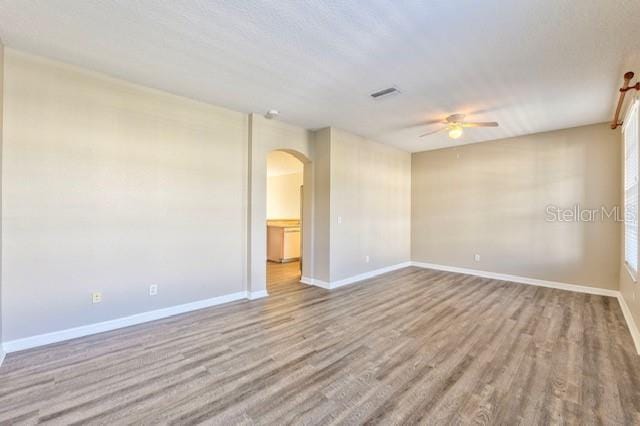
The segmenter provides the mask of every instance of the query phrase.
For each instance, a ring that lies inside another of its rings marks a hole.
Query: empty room
[[[0,0],[0,424],[411,425],[415,424],[640,425],[640,307],[638,210],[640,195],[640,1],[632,0],[413,1],[235,0]]]

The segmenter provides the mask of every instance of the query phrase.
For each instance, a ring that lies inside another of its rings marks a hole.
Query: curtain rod
[[[623,85],[619,90],[620,93],[618,102],[613,120],[610,126],[612,130],[623,124],[619,117],[620,112],[623,103],[626,92],[631,89],[640,90],[640,82],[637,82],[634,86],[629,86],[630,81],[635,77],[633,72],[630,71],[624,74],[624,81]]]

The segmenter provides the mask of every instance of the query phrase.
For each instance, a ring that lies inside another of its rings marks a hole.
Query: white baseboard
[[[622,294],[620,294],[618,298],[621,308],[629,330],[635,345],[636,350],[640,355],[640,333],[634,320],[630,310]]]
[[[302,277],[300,281],[302,283],[316,286],[330,290],[371,278],[384,273],[411,266],[412,262],[408,261],[386,267],[381,268],[356,275],[336,281],[328,282],[308,277]]]
[[[588,286],[564,283],[506,274],[449,266],[415,261],[411,262],[412,266],[471,275],[492,279],[507,281],[523,284],[552,288],[583,293],[613,297],[618,297],[620,293],[616,290],[606,289]]]
[[[332,281],[330,284],[330,288],[332,289],[355,283],[364,280],[374,277],[381,274],[389,272],[406,267],[411,266],[411,262],[408,261],[386,267],[381,268],[363,273],[350,277],[336,281]]]
[[[246,294],[248,294],[247,298],[250,300],[254,300],[266,297],[268,296],[268,292],[266,290],[262,290],[260,291],[249,292]]]
[[[9,353],[94,334],[113,330],[169,317],[175,315],[222,304],[243,299],[249,298],[249,294],[245,291],[235,293],[189,303],[145,312],[111,320],[72,328],[29,337],[7,341],[2,344],[5,353]],[[266,291],[250,293],[251,297],[255,295],[262,297],[266,296]],[[265,296],[259,296],[262,292]]]
[[[248,299],[253,300],[268,296],[266,290],[252,292],[239,292],[204,300],[146,312],[112,320],[34,336],[4,342],[0,351],[0,366],[6,353],[13,352],[121,328],[143,323],[242,299]],[[357,282],[388,272],[410,266],[460,273],[512,282],[604,296],[616,297],[619,302],[637,351],[640,355],[640,334],[626,302],[619,291],[543,280],[498,273],[420,262],[404,262],[394,265],[360,274],[344,279],[328,283],[328,282],[307,277],[302,277],[301,282],[330,290]]]
[[[302,276],[300,282],[301,282],[305,284],[311,285],[319,287],[326,289],[331,289],[330,285],[328,282],[308,277],[307,277]]]

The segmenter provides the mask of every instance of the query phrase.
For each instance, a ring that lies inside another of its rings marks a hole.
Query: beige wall
[[[331,177],[331,137],[332,129],[328,128],[324,128],[314,132],[314,201],[313,205],[314,227],[314,254],[312,275],[303,271],[303,276],[309,278],[314,278],[326,282],[330,282],[330,230],[331,226],[330,205]]]
[[[412,160],[412,259],[416,261],[488,271],[546,280],[612,289],[618,288],[620,242],[618,223],[610,219],[598,223],[546,222],[546,207],[551,204],[568,209],[578,204],[584,208],[614,207],[620,204],[620,137],[604,124],[594,125],[414,154]],[[480,262],[474,260],[474,254],[480,254]]]
[[[303,172],[298,173],[294,173],[267,177],[267,219],[300,219],[300,188],[303,183]]]
[[[245,198],[238,194],[246,194],[248,119],[246,115],[144,88],[79,69],[7,50],[5,66],[5,131],[2,174],[3,182],[2,296],[3,334],[4,341],[106,320],[150,310],[242,291],[244,272]],[[91,304],[91,291],[103,291],[103,303]],[[158,284],[160,293],[153,298],[148,295],[149,284]]]
[[[330,165],[330,280],[333,282],[367,272],[409,261],[410,251],[411,154],[337,129],[331,128]]]

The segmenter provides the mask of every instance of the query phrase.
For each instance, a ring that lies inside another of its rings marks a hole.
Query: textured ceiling
[[[278,176],[296,173],[302,173],[304,169],[304,166],[302,162],[292,155],[282,151],[271,151],[267,157],[267,176]]]
[[[634,65],[640,74],[640,0],[552,0],[386,1],[290,0],[273,1],[141,0],[0,0],[0,36],[7,46],[75,64],[141,84],[245,112],[263,112],[273,108],[281,111],[280,120],[313,129],[332,125],[407,150],[416,151],[606,121],[610,119],[622,73]],[[500,121],[499,129],[472,129],[456,142],[440,134],[421,139],[416,136],[430,129],[419,123],[456,112],[471,114],[467,119]],[[370,100],[369,93],[394,85],[403,93],[381,100]]]

